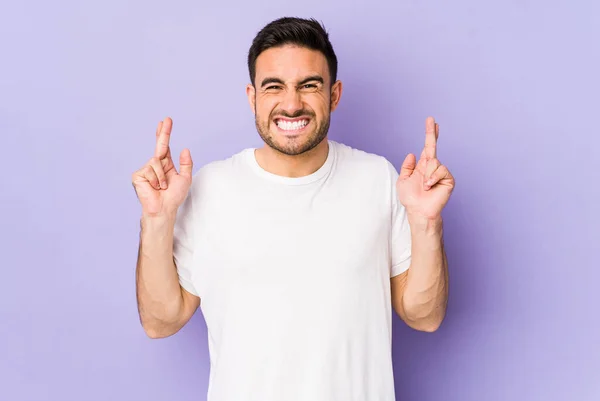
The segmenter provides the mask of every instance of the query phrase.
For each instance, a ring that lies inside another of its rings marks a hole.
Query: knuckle
[[[156,171],[155,169],[157,176],[162,177],[164,177],[165,174],[163,169],[161,165],[157,166]]]
[[[155,176],[154,169],[153,171],[152,167],[148,166],[145,171],[145,174],[146,178],[154,178]]]

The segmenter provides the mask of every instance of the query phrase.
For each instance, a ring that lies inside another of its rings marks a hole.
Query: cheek
[[[265,121],[270,119],[273,111],[277,103],[277,102],[272,99],[257,99],[255,106],[256,111],[257,115],[261,121]]]
[[[328,113],[329,107],[329,98],[323,94],[319,93],[315,93],[305,99],[305,104],[315,113],[320,117],[324,117]]]

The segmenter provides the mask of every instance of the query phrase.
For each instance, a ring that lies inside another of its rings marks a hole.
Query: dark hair
[[[292,17],[283,17],[271,22],[259,31],[253,41],[248,54],[248,67],[251,81],[253,85],[255,84],[256,60],[261,53],[270,48],[283,46],[287,44],[293,44],[310,49],[319,51],[326,57],[332,84],[337,80],[337,58],[324,26],[313,18],[307,19]]]

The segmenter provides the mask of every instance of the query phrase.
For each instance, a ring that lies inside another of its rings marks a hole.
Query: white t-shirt
[[[391,353],[392,310],[389,278],[408,269],[411,258],[411,237],[405,209],[397,200],[395,184],[398,172],[387,159],[329,140],[328,156],[323,166],[312,174],[298,178],[277,176],[262,169],[255,159],[254,149],[248,148],[227,159],[209,163],[195,173],[189,195],[179,210],[175,228],[174,255],[182,287],[201,298],[201,308],[207,325],[210,366],[208,401],[395,401]]]

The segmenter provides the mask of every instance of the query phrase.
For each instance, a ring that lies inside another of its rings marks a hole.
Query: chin
[[[294,156],[302,154],[313,148],[311,142],[306,140],[300,140],[300,138],[280,138],[271,143],[267,143],[273,148],[281,153],[292,156]]]
[[[283,154],[294,156],[300,155],[311,150],[320,144],[326,136],[328,124],[325,125],[324,129],[320,130],[313,117],[301,117],[292,119],[275,118],[270,122],[267,135],[263,135],[263,132],[258,124],[259,132],[264,142],[273,149]]]

